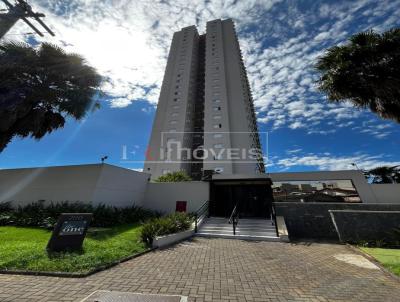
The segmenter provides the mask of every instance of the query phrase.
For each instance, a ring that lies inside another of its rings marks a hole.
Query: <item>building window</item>
[[[174,132],[178,131],[174,128],[172,129],[170,129],[169,132]]]
[[[181,100],[178,98],[174,98],[175,103],[176,102]],[[179,109],[179,106],[178,107]]]
[[[221,115],[215,115],[214,114],[213,119],[217,119],[215,120],[220,119],[221,119]]]
[[[172,111],[171,116],[175,117],[179,115],[177,112],[173,112]]]
[[[216,144],[215,143],[214,148],[223,148],[223,145],[221,144]]]
[[[220,124],[214,124],[213,128],[218,129],[222,128],[222,125]]]
[[[171,108],[175,109],[179,109],[180,107],[177,105],[175,105]]]
[[[220,111],[221,109],[221,107],[219,106],[214,106],[213,109],[215,111]]]
[[[177,121],[176,120],[172,120],[171,119],[170,124],[177,124]]]
[[[218,173],[220,173],[224,171],[224,168],[222,167],[218,167],[214,168],[214,171]]]
[[[219,103],[222,101],[219,99],[213,99],[212,102],[215,103]]]
[[[213,138],[216,138],[214,139],[218,138],[222,138],[223,135],[220,133],[215,133],[214,135],[213,133]]]

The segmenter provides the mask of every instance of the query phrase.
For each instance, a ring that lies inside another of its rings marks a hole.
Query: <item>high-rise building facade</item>
[[[234,25],[231,19],[219,20],[207,22],[206,34],[199,35],[195,26],[186,27],[174,34],[161,90],[159,101],[144,165],[144,171],[152,174],[153,179],[170,172],[183,170],[194,179],[201,179],[204,171],[214,171],[221,174],[252,174],[265,172],[252,97]]]

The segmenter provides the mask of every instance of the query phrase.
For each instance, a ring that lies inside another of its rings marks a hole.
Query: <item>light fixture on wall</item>
[[[101,158],[101,163],[104,164],[104,162],[107,158],[108,160],[108,156],[105,156]]]

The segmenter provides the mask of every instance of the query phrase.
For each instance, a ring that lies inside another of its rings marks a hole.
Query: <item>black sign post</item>
[[[62,213],[59,217],[50,239],[47,246],[47,250],[50,252],[71,251],[81,250],[84,239],[93,215],[92,213]]]

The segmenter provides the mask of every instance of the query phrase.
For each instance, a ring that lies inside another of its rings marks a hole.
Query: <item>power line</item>
[[[7,13],[0,13],[0,39],[13,27],[18,20],[22,20],[29,26],[33,29],[36,34],[43,37],[44,35],[36,26],[31,23],[29,19],[33,19],[43,27],[45,31],[52,36],[55,36],[54,32],[40,19],[46,16],[42,13],[37,13],[33,11],[31,7],[26,0],[16,0],[16,2],[13,6],[8,0],[0,0],[6,5],[8,9]]]

